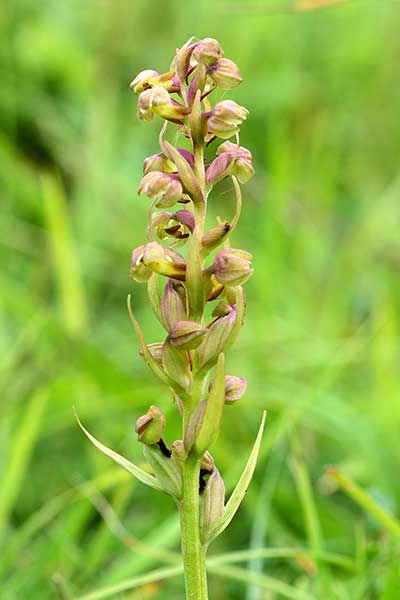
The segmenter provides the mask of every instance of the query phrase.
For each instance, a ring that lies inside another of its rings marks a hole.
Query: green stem
[[[186,600],[208,600],[206,569],[205,564],[205,550],[200,541],[199,516],[199,483],[200,465],[199,461],[189,457],[184,464],[183,473],[183,495],[181,511],[182,550],[184,570],[184,574],[186,594]]]

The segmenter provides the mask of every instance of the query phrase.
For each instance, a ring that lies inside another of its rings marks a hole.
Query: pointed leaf
[[[224,355],[222,352],[218,358],[215,376],[213,385],[210,391],[205,410],[194,442],[192,451],[198,456],[202,456],[207,449],[211,447],[218,437],[221,427],[221,421],[223,413],[225,396],[224,363]]]
[[[161,312],[161,296],[159,286],[159,276],[157,273],[153,273],[147,283],[147,290],[149,299],[153,312],[162,325],[163,323]]]
[[[151,446],[144,446],[143,451],[145,459],[150,465],[154,473],[161,485],[164,492],[178,499],[180,499],[182,492],[182,483],[181,472],[175,460],[171,457],[165,456],[157,445],[153,445]]]
[[[169,159],[175,163],[182,183],[185,188],[195,203],[202,201],[202,193],[192,168],[188,162],[178,150],[168,142],[164,140],[162,143],[162,149]]]
[[[155,477],[147,473],[116,452],[106,446],[100,442],[92,435],[87,431],[79,419],[79,418],[74,408],[75,417],[80,427],[83,432],[97,449],[98,449],[143,483],[155,489],[162,491],[162,487]]]
[[[238,509],[249,486],[255,469],[265,424],[266,414],[264,410],[259,430],[254,444],[246,465],[238,482],[225,507],[223,516],[219,524],[210,535],[210,541],[220,535],[230,523]]]

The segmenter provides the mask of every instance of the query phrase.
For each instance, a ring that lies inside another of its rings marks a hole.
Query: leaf
[[[208,566],[209,571],[223,577],[246,583],[251,583],[262,589],[272,592],[280,597],[295,600],[316,600],[315,596],[294,587],[276,578],[261,574],[255,573],[239,567],[214,566],[212,564]]]
[[[180,500],[182,493],[182,481],[181,472],[178,466],[172,457],[168,457],[163,454],[156,444],[151,446],[144,446],[143,450],[145,459],[151,467],[158,480],[161,484],[164,492]]]
[[[214,539],[224,531],[231,521],[236,513],[250,484],[256,465],[257,460],[263,434],[266,416],[266,411],[264,411],[258,433],[250,455],[240,478],[225,507],[223,516],[220,523],[210,535],[210,541]]]
[[[192,168],[188,162],[177,149],[168,142],[164,140],[162,142],[162,149],[169,159],[175,163],[182,183],[185,188],[195,203],[202,201],[202,193]]]
[[[350,496],[353,500],[367,512],[371,514],[382,526],[385,529],[398,539],[400,539],[400,522],[391,514],[384,509],[358,485],[346,476],[337,468],[333,467],[326,468],[326,473],[336,481],[346,494]]]
[[[225,395],[224,366],[224,353],[219,354],[214,381],[214,383],[209,393],[209,396],[206,402],[206,407],[197,433],[194,441],[192,453],[194,451],[198,457],[202,456],[207,449],[216,441],[220,432],[222,415],[223,415]]]
[[[178,565],[170,567],[160,568],[113,585],[106,588],[100,589],[78,597],[74,600],[98,600],[113,596],[118,593],[136,588],[146,584],[155,582],[175,576],[180,575],[183,571],[183,566]]]
[[[94,446],[140,481],[145,484],[157,490],[163,491],[161,486],[157,479],[132,463],[128,460],[111,449],[104,445],[88,432],[80,421],[75,409],[74,410],[75,417],[81,429]]]
[[[176,391],[182,399],[186,399],[188,397],[187,392],[168,375],[163,370],[153,357],[147,346],[142,330],[134,315],[131,305],[131,295],[129,294],[127,298],[127,304],[129,315],[145,359],[147,363],[156,375],[165,383]]]
[[[161,297],[159,287],[159,276],[157,273],[153,273],[147,283],[147,290],[149,299],[153,312],[163,326],[163,322],[161,312]]]

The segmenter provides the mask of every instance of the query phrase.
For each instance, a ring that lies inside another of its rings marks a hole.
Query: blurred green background
[[[173,502],[135,482],[94,449],[78,429],[71,410],[74,404],[85,424],[99,439],[138,463],[143,459],[133,431],[134,420],[156,401],[169,417],[168,443],[179,436],[179,423],[167,390],[157,382],[138,355],[124,302],[129,292],[148,341],[159,341],[161,332],[150,313],[144,288],[128,280],[130,250],[143,242],[148,203],[135,195],[144,157],[156,152],[160,121],[148,124],[136,120],[136,102],[127,85],[140,69],[167,70],[176,47],[192,35],[217,37],[227,56],[239,64],[245,82],[228,96],[249,108],[251,115],[242,128],[242,143],[253,151],[258,174],[244,189],[244,216],[232,242],[253,252],[255,272],[247,286],[249,315],[229,359],[229,372],[248,378],[248,393],[238,406],[227,408],[224,431],[213,452],[229,490],[233,487],[256,433],[263,407],[270,413],[259,465],[247,497],[231,526],[211,548],[211,554],[249,548],[301,548],[315,557],[255,560],[231,568],[230,576],[210,575],[211,599],[253,600],[308,597],[323,600],[396,600],[400,597],[399,532],[372,515],[377,506],[393,514],[400,514],[399,243],[400,41],[400,4],[392,0],[355,0],[323,10],[301,10],[307,3],[273,0],[256,2],[109,0],[13,0],[0,6],[1,45],[0,132],[1,189],[0,282],[1,355],[0,456],[1,600],[72,598],[172,563],[179,548],[179,529]],[[182,580],[178,577],[149,584],[111,597],[168,599],[183,598]],[[376,503],[367,511],[335,485],[324,469],[334,464]],[[211,199],[213,213],[229,218],[234,203],[230,189],[221,185]],[[257,574],[259,584],[237,580],[245,568]],[[267,576],[291,586],[278,592]]]

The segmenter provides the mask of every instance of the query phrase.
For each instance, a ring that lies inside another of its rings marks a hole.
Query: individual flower
[[[205,38],[194,44],[192,52],[192,56],[195,61],[200,62],[206,65],[210,65],[214,64],[217,60],[223,57],[224,53],[222,48],[218,41],[212,38]]]
[[[201,343],[207,331],[198,322],[187,320],[176,321],[169,334],[167,340],[172,346],[181,350],[192,350],[197,348]]]
[[[228,248],[224,248],[217,253],[212,266],[212,270],[217,281],[223,285],[232,286],[236,286],[245,283],[254,270],[250,266],[252,255],[244,250]]]
[[[161,75],[157,71],[151,70],[145,70],[140,72],[130,84],[130,89],[137,95],[146,90],[156,87],[161,87],[172,93],[173,92],[179,91],[179,85],[172,71]]]
[[[228,175],[235,175],[242,184],[246,183],[254,174],[254,168],[252,162],[252,156],[250,151],[244,147],[240,146],[229,141],[226,141],[217,148],[217,157],[210,165],[207,170],[206,174],[207,184],[212,185]]]
[[[165,287],[160,306],[162,321],[168,332],[172,330],[176,323],[187,319],[187,300],[186,291],[183,285],[173,281],[174,280],[169,279]]]
[[[242,80],[239,69],[235,63],[228,59],[222,58],[207,67],[207,74],[218,87],[227,90],[232,89],[240,84]]]
[[[225,393],[225,404],[229,405],[232,404],[241,398],[245,393],[247,387],[247,383],[245,378],[240,377],[231,375],[226,375],[224,379]],[[214,384],[214,379],[210,383],[209,389],[211,390]]]
[[[132,254],[130,274],[131,278],[139,282],[144,282],[149,281],[152,271],[181,281],[185,280],[186,264],[182,256],[170,248],[165,248],[156,242],[150,242],[133,250]]]
[[[158,208],[169,208],[178,202],[182,197],[183,193],[182,186],[177,176],[164,173],[160,171],[150,171],[143,177],[138,189],[138,194],[145,193],[151,200],[155,201],[155,206]]]
[[[146,414],[138,418],[135,425],[135,430],[138,435],[138,441],[146,445],[153,445],[160,441],[164,430],[166,426],[166,421],[164,416],[160,409],[152,404]]]
[[[188,109],[172,99],[167,90],[162,87],[154,87],[141,92],[138,99],[137,112],[138,118],[145,121],[151,121],[156,114],[165,119],[175,123],[181,123],[183,118],[189,113]]]
[[[169,237],[183,241],[187,239],[193,231],[195,222],[194,216],[192,212],[188,210],[180,210],[173,213],[164,211],[153,213],[151,220],[151,226],[150,230],[154,230],[159,238],[162,239]]]
[[[239,131],[239,127],[243,121],[247,118],[249,111],[244,107],[231,100],[223,100],[215,105],[215,107],[205,115],[207,119],[207,129],[209,134],[224,139],[228,139]]]

